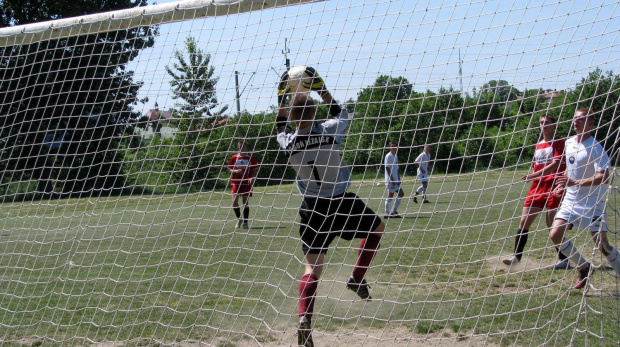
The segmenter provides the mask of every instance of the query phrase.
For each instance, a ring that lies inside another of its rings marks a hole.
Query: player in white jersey
[[[420,181],[421,185],[416,191],[413,200],[416,204],[418,202],[417,197],[421,193],[423,197],[423,203],[427,203],[431,202],[427,198],[427,190],[429,181],[429,177],[430,173],[429,165],[431,158],[430,152],[431,148],[429,145],[425,145],[423,152],[416,157],[414,164],[418,166],[417,170],[417,174]]]
[[[296,182],[299,191],[303,198],[299,213],[301,220],[299,229],[305,263],[305,270],[299,285],[299,301],[298,346],[313,347],[311,328],[315,297],[320,277],[322,273],[325,255],[331,242],[337,237],[349,240],[356,238],[362,238],[358,254],[358,259],[347,282],[346,286],[364,300],[370,300],[369,287],[364,277],[377,250],[384,230],[384,223],[356,194],[346,191],[350,184],[350,174],[346,165],[342,162],[339,150],[344,133],[350,120],[347,112],[334,101],[325,88],[322,79],[312,84],[329,106],[331,118],[321,124],[314,124],[317,105],[306,93],[296,93],[291,103],[290,116],[294,122],[297,130],[293,130],[287,122],[287,109],[283,102],[283,98],[279,98],[279,108],[277,120],[277,140],[281,149],[285,151],[289,158],[289,162],[297,173]],[[280,96],[287,94],[286,86],[281,83],[278,92]]]
[[[399,167],[397,153],[398,145],[396,141],[393,140],[389,142],[390,146],[390,152],[385,157],[384,163],[385,169],[385,183],[388,194],[385,204],[385,213],[384,218],[401,218],[397,211],[398,208],[404,196],[404,192],[401,187],[402,182],[399,173]],[[398,193],[396,198],[392,208],[392,202],[395,193]]]
[[[550,238],[578,269],[579,275],[574,289],[583,289],[595,268],[585,260],[570,240],[564,239],[565,232],[573,228],[587,228],[591,232],[593,240],[598,248],[606,258],[619,277],[620,275],[620,254],[609,242],[607,236],[608,227],[605,212],[605,206],[604,195],[607,190],[610,164],[608,155],[599,142],[590,134],[594,125],[596,116],[590,109],[577,109],[573,119],[573,126],[577,134],[567,140],[565,144],[566,174],[558,178],[558,182],[566,188],[564,198],[556,215],[550,234]]]

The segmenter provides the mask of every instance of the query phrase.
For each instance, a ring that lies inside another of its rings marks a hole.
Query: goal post
[[[601,237],[590,225],[576,226],[563,235],[593,268],[585,288],[574,289],[580,275],[573,252],[569,268],[563,270],[548,225],[555,220],[547,205],[560,197],[544,196],[532,210],[524,207],[526,198],[544,195],[531,176],[544,163],[579,160],[548,144],[572,137],[579,131],[575,114],[589,108],[593,116],[591,135],[600,143],[589,163],[609,175],[602,198],[609,245],[620,248],[619,180],[620,140],[620,1],[515,2],[376,0],[187,0],[3,28],[0,34],[0,344],[65,345],[290,346],[298,343],[300,280],[307,270],[299,234],[301,197],[296,184],[298,177],[276,139],[278,81],[288,68],[304,64],[317,70],[329,91],[351,117],[341,138],[333,138],[351,175],[349,189],[382,219],[386,229],[365,275],[373,300],[365,301],[346,287],[350,276],[359,267],[360,241],[335,238],[326,254],[313,305],[312,334],[316,346],[505,346],[617,346],[620,342],[620,284],[611,249],[606,257],[592,241]],[[232,195],[237,165],[254,168],[255,181],[245,210],[244,199]],[[402,192],[387,189],[385,163],[396,160]],[[330,109],[316,92],[309,93],[317,103],[317,125],[331,118]],[[553,140],[544,141],[548,122],[554,123]],[[257,163],[242,155],[245,147]]]

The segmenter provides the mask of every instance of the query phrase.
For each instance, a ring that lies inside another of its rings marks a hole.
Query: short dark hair
[[[554,124],[557,123],[557,119],[552,115],[548,114],[544,114],[540,116],[540,119],[544,119],[543,118],[549,121]]]
[[[294,120],[311,120],[314,118],[316,111],[316,106],[313,99],[305,93],[295,95],[290,104],[291,108],[291,115]]]
[[[589,108],[579,108],[581,109],[577,109],[575,113],[581,113],[585,114],[586,117],[590,119],[593,119],[593,117],[595,114],[596,113]]]

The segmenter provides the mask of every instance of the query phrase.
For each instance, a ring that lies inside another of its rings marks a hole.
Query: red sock
[[[359,283],[364,277],[366,273],[371,262],[380,246],[380,242],[382,234],[380,233],[372,233],[368,238],[362,239],[358,253],[358,259],[352,273],[353,278]]]
[[[318,278],[312,274],[306,274],[300,279],[299,290],[299,318],[306,316],[310,320],[311,320],[313,312],[315,295],[317,290],[318,284]]]

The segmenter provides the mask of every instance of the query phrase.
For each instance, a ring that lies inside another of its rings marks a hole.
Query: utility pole
[[[235,77],[236,95],[236,100],[237,112],[237,116],[239,116],[241,115],[240,106],[240,101],[239,82],[239,78],[238,80],[239,72],[237,71],[235,71]]]
[[[288,53],[290,53],[290,49],[287,46],[287,38],[285,38],[285,47],[283,51],[282,49],[282,54],[286,55],[285,56],[285,65],[287,69],[287,71],[290,70],[290,61],[287,56]]]
[[[241,74],[237,71],[235,71],[235,81],[236,95],[235,95],[237,111],[237,116],[241,116],[240,105],[240,97],[247,86],[247,84],[241,92],[239,90],[239,74]],[[253,72],[250,78],[250,82],[254,76],[256,72]]]
[[[459,51],[459,71],[460,87],[460,91],[461,95],[463,98],[465,97],[463,93],[463,88],[462,71],[462,62],[460,52],[460,48]]]

